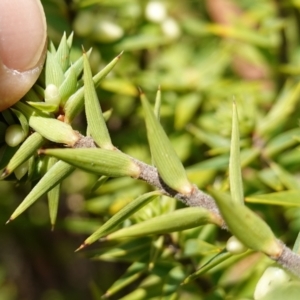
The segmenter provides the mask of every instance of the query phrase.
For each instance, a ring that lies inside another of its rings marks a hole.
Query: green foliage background
[[[108,126],[114,143],[121,151],[151,164],[141,106],[136,87],[141,86],[150,99],[154,99],[159,84],[162,91],[161,121],[179,156],[186,166],[190,180],[203,190],[209,186],[228,191],[228,165],[231,129],[231,100],[236,101],[239,112],[244,186],[244,191],[252,209],[260,213],[278,237],[292,247],[299,230],[299,200],[292,200],[282,193],[275,207],[273,199],[259,198],[255,196],[282,191],[299,190],[299,142],[300,130],[298,126],[299,93],[297,85],[300,72],[299,63],[300,14],[298,1],[245,0],[237,2],[243,13],[226,27],[217,22],[219,17],[208,8],[209,1],[160,1],[166,8],[168,18],[175,28],[173,33],[162,23],[156,23],[144,15],[149,1],[127,0],[87,0],[67,1],[43,0],[47,18],[49,38],[57,45],[64,31],[75,32],[73,55],[74,60],[82,54],[81,45],[86,49],[93,47],[90,63],[95,74],[123,50],[122,58],[111,74],[103,81],[97,90],[103,111],[114,108]],[[0,299],[97,299],[117,280],[136,257],[146,249],[142,247],[133,254],[119,258],[104,252],[98,244],[93,248],[97,255],[103,254],[100,260],[91,261],[83,254],[73,253],[83,240],[132,199],[152,189],[145,184],[126,178],[110,180],[99,189],[91,190],[97,178],[93,175],[77,171],[64,181],[57,224],[54,231],[50,231],[47,203],[43,198],[10,225],[1,227],[0,274]],[[177,299],[225,299],[225,295],[231,295],[234,299],[251,298],[255,284],[265,267],[272,262],[260,254],[255,253],[245,257],[236,257],[188,285]],[[158,236],[155,241],[167,257],[154,273],[159,274],[176,267],[174,278],[179,277],[179,281],[196,270],[201,263],[220,251],[230,235],[210,225],[203,228],[165,236],[163,243]],[[1,182],[0,220],[3,224],[30,189],[30,185],[15,185],[9,182]],[[164,199],[161,203],[155,202],[134,218],[133,223],[167,212],[183,205],[171,199]],[[112,298],[119,299],[136,288],[134,283]],[[79,116],[75,123],[79,130],[85,130],[85,117]],[[105,32],[104,22],[110,22],[115,28]],[[138,240],[141,245],[150,245],[149,238]],[[131,295],[124,299],[151,299]],[[281,103],[272,115],[268,114],[279,102]],[[110,36],[114,29],[120,36]],[[268,206],[259,204],[267,201]],[[206,241],[201,246],[199,240]]]

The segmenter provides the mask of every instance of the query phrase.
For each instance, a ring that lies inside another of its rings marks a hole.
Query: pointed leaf
[[[220,225],[220,219],[214,214],[205,209],[198,207],[190,207],[171,212],[145,221],[119,230],[105,237],[109,240],[122,238],[127,237],[133,237],[149,235],[158,234],[162,234],[176,231],[180,231],[208,224],[215,224]]]
[[[37,200],[44,194],[49,191],[58,184],[66,177],[74,171],[74,167],[73,167],[66,163],[61,161],[58,161],[41,179],[34,187],[19,206],[17,208],[11,216],[9,220],[10,221],[14,219],[22,213]]]
[[[285,191],[273,193],[259,195],[255,195],[248,197],[245,198],[246,202],[252,203],[256,203],[272,205],[293,206],[300,206],[300,190],[287,190],[289,191]]]
[[[70,96],[76,92],[77,82],[77,76],[75,70],[73,66],[72,65],[69,69],[68,75],[66,77],[59,88],[59,93],[61,100],[60,104],[63,106],[65,106],[64,105]]]
[[[296,240],[293,247],[293,252],[298,253],[296,254],[300,254],[300,233],[298,233]]]
[[[47,194],[49,211],[50,221],[52,228],[53,231],[56,222],[58,207],[60,192],[60,188],[61,184],[59,183],[50,190]],[[48,171],[56,162],[57,164],[57,159],[52,157],[51,157],[48,162]]]
[[[64,110],[65,110],[65,119],[67,123],[71,123],[72,121],[76,116],[83,109],[84,103],[83,99],[84,97],[84,87],[81,87],[77,92],[70,97],[66,103]],[[103,78],[105,78],[110,71],[112,70],[119,60],[121,56],[122,53],[112,60],[109,64],[93,77],[93,79],[95,87],[97,87]]]
[[[0,170],[1,170],[6,167],[9,162],[15,154],[17,151],[19,147],[9,147],[9,146],[5,144],[0,149]],[[3,176],[5,176],[4,174]]]
[[[66,162],[76,167],[92,173],[114,177],[128,176],[136,178],[140,175],[140,169],[129,156],[119,151],[115,150],[116,151],[97,148],[82,148],[80,149],[47,149],[42,152],[47,155],[53,156]]]
[[[55,54],[55,58],[61,67],[62,71],[65,72],[69,66],[69,60],[70,50],[67,41],[66,37],[66,33],[64,31],[64,33],[61,40],[57,50]]]
[[[288,118],[291,113],[294,112],[295,106],[298,102],[299,97],[300,93],[300,82],[293,86],[292,82],[287,82],[282,92],[277,101],[272,107],[272,108],[268,113],[266,117],[264,117],[262,122],[257,126],[257,132],[259,136],[266,136],[276,131],[276,129],[283,125],[284,123],[288,121]]]
[[[161,102],[161,91],[160,86],[157,91],[155,102],[154,113],[158,120],[160,120],[160,116]]]
[[[141,94],[141,99],[143,106],[145,115],[145,119],[147,130],[147,134],[151,152],[153,159],[160,175],[166,184],[170,186],[174,190],[186,195],[190,194],[193,190],[193,186],[188,179],[184,168],[176,153],[171,144],[166,134],[155,115],[149,103],[144,94]]]
[[[282,253],[282,246],[277,240],[269,226],[258,216],[247,207],[245,205],[233,202],[228,194],[215,190],[211,192],[215,199],[226,223],[232,234],[246,246],[253,250],[260,251],[268,255],[268,256],[277,257]]]
[[[198,108],[201,103],[201,97],[199,93],[191,93],[189,94],[185,94],[187,95],[181,97],[176,106],[174,120],[175,118],[175,129],[180,130],[184,128],[191,120]]]
[[[154,192],[148,193],[141,196],[132,201],[127,205],[124,207],[119,211],[112,217],[101,227],[94,233],[84,241],[83,245],[87,245],[91,244],[100,238],[109,233],[118,225],[138,210],[148,203],[153,200],[161,194],[158,190]]]
[[[85,110],[90,134],[98,145],[100,147],[106,149],[114,149],[114,146],[112,144],[108,130],[104,119],[99,101],[96,93],[91,71],[88,59],[86,55],[87,54],[83,54],[84,58],[84,86]]]
[[[69,146],[73,146],[78,140],[79,136],[77,132],[73,130],[71,126],[63,122],[56,119],[36,116],[31,116],[29,119],[29,124],[35,131],[39,133],[45,138],[53,142],[65,144]]]
[[[46,83],[45,81],[45,86],[48,86],[49,84],[53,84],[58,87],[60,86],[64,79],[64,74],[62,69],[60,65],[56,59],[55,55],[51,54],[53,53],[48,52],[47,55],[45,69],[45,77]]]
[[[240,256],[244,256],[245,254],[237,255],[233,255],[233,254],[228,252],[225,250],[221,251],[221,252],[214,256],[207,262],[202,266],[195,272],[187,277],[182,283],[182,285],[188,284],[189,283],[197,278],[203,274],[207,273],[207,272],[212,270],[216,267],[220,266],[226,261],[230,260],[233,256],[237,257]]]
[[[22,144],[15,154],[11,159],[6,167],[4,172],[2,176],[6,176],[10,174],[19,166],[32,156],[43,144],[45,140],[39,133],[35,132],[26,139]]]
[[[296,190],[300,190],[300,186],[298,181],[294,175],[290,173],[279,165],[273,162],[269,164],[270,165],[272,169],[276,174],[279,179],[287,189]]]
[[[28,122],[25,116],[18,110],[11,108],[10,109],[16,116],[17,117],[24,132],[25,136],[27,136],[29,132],[29,127]]]
[[[229,173],[230,187],[231,196],[233,202],[243,204],[244,202],[243,186],[241,170],[240,153],[239,130],[238,119],[237,108],[235,103],[233,103],[232,124],[231,144],[230,151]]]
[[[58,106],[59,105],[50,103],[42,102],[35,102],[27,101],[28,104],[33,107],[42,111],[42,112],[46,112],[53,113],[57,111],[58,110]]]
[[[268,142],[264,150],[266,156],[268,157],[272,157],[279,153],[281,153],[286,149],[298,144],[299,143],[296,139],[295,137],[299,137],[300,135],[300,128],[295,128],[290,130],[284,131],[284,132],[277,135]]]
[[[134,282],[138,279],[144,274],[147,269],[147,267],[146,263],[138,261],[137,261],[132,263],[132,264],[120,278],[114,282],[112,286],[107,290],[104,296],[104,297],[108,298],[110,297]]]

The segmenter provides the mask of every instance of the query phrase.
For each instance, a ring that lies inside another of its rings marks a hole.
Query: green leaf
[[[84,103],[83,98],[84,100],[84,87],[81,87],[77,92],[70,97],[66,103],[64,108],[65,114],[65,122],[70,123],[71,123],[78,113],[83,109]],[[121,53],[109,63],[109,64],[93,77],[93,79],[95,87],[97,87],[103,78],[105,78],[111,70],[112,70],[119,60],[122,54],[123,53]],[[88,54],[87,52],[86,55]]]
[[[214,214],[205,209],[198,207],[189,207],[174,211],[170,213],[158,216],[125,228],[119,230],[107,236],[106,239],[110,240],[122,238],[127,237],[133,237],[174,232],[175,231],[180,231],[208,224],[215,224],[220,226],[220,219]]]
[[[63,106],[69,98],[70,96],[76,92],[77,84],[77,77],[75,69],[72,65],[69,69],[68,75],[67,75],[59,88],[59,93],[61,100],[60,104]]]
[[[140,278],[147,270],[147,264],[143,262],[137,261],[132,263],[132,264],[119,279],[117,279],[109,289],[108,289],[103,297],[107,297],[106,298],[110,297],[134,282]]]
[[[264,150],[265,154],[269,157],[273,157],[277,154],[281,153],[286,149],[293,146],[298,144],[299,142],[295,138],[300,136],[300,128],[295,128],[290,130],[284,131],[284,132],[277,135],[268,142]]]
[[[85,111],[87,119],[88,126],[90,134],[99,147],[106,149],[114,149],[114,146],[112,144],[108,130],[104,119],[99,101],[96,93],[91,71],[88,59],[86,55],[87,54],[83,54],[84,58],[84,85]]]
[[[47,194],[49,211],[50,221],[52,228],[53,231],[56,222],[58,207],[59,200],[60,194],[60,183],[59,183],[50,190]],[[51,157],[48,162],[48,172],[55,163],[57,163],[57,159],[52,157]]]
[[[46,149],[41,152],[47,155],[53,156],[66,162],[76,167],[92,173],[114,177],[129,176],[134,178],[138,177],[140,173],[140,169],[129,156],[119,151],[115,150],[109,150],[97,148],[81,148],[79,149]]]
[[[239,255],[233,255],[232,253],[228,252],[224,249],[210,259],[195,272],[187,277],[186,278],[182,283],[182,285],[184,285],[189,283],[199,277],[200,275],[205,274],[209,272],[211,273],[216,270],[224,268],[224,263],[230,263],[239,259],[242,257],[244,257],[249,254],[248,253],[244,253]]]
[[[244,199],[243,186],[241,170],[240,153],[239,131],[238,116],[237,108],[235,103],[233,103],[232,124],[231,146],[230,149],[229,173],[230,188],[231,196],[233,202],[242,204],[244,203]]]
[[[273,169],[267,168],[257,172],[257,177],[265,184],[276,191],[280,191],[284,188],[282,183],[279,179],[275,172],[274,173]]]
[[[148,270],[152,270],[155,265],[155,264],[159,259],[164,249],[164,247],[165,237],[161,235],[161,236],[156,237],[156,236],[153,237],[153,241],[151,245],[149,263]]]
[[[53,84],[59,88],[62,83],[64,79],[64,74],[62,68],[58,62],[56,58],[52,53],[48,52],[47,55],[45,69],[45,84],[46,88],[49,84]]]
[[[77,141],[79,140],[79,136],[77,132],[73,130],[70,125],[56,119],[44,117],[34,116],[29,117],[29,124],[35,131],[39,133],[45,138],[53,142],[57,143],[61,143],[70,146],[74,146]]]
[[[10,160],[6,167],[2,176],[6,176],[10,174],[19,166],[32,156],[43,144],[45,140],[39,133],[35,132],[26,139],[21,145],[15,154]]]
[[[223,217],[230,231],[242,243],[249,248],[254,250],[263,252],[269,256],[278,257],[282,251],[282,246],[277,240],[269,226],[258,216],[247,207],[245,205],[238,203],[232,201],[229,195],[223,192],[212,190],[212,195],[215,199]]]
[[[175,129],[179,130],[183,129],[192,118],[195,114],[198,108],[201,103],[201,97],[199,93],[191,93],[181,97],[178,102],[175,109],[175,113],[174,117],[175,121]]]
[[[24,115],[18,110],[11,108],[10,109],[16,116],[17,117],[24,132],[25,136],[27,136],[29,132],[29,128],[28,121]]]
[[[95,232],[89,237],[88,237],[80,247],[81,248],[91,244],[100,238],[106,235],[111,232],[114,228],[138,210],[162,194],[158,191],[153,192],[147,193],[139,197],[132,201],[127,205],[120,210]]]
[[[293,85],[289,80],[280,95],[279,98],[268,113],[258,125],[256,130],[259,136],[267,136],[272,133],[273,133],[281,126],[288,121],[288,117],[294,110],[299,98],[300,92],[300,83]]]
[[[19,148],[18,146],[16,147],[9,147],[9,146],[5,144],[0,149],[0,170],[1,170],[6,167],[9,162],[15,154]],[[5,176],[5,174],[2,175]]]
[[[67,41],[66,37],[66,33],[64,31],[64,33],[61,40],[57,50],[55,54],[55,58],[61,67],[62,71],[65,72],[69,66],[70,64],[69,60],[70,50]]]
[[[300,254],[300,233],[298,233],[296,240],[293,247],[293,252],[298,253],[296,254]]]
[[[28,104],[33,107],[42,111],[42,112],[46,112],[53,113],[57,111],[58,109],[58,105],[50,103],[42,102],[35,102],[27,101]]]
[[[300,190],[300,186],[298,181],[294,175],[290,173],[279,165],[271,161],[270,166],[284,186],[288,189],[295,190]]]
[[[198,239],[189,239],[185,242],[184,247],[183,255],[186,257],[197,256],[203,256],[215,254],[219,253],[223,250],[220,247],[197,238]]]
[[[227,152],[230,147],[230,143],[229,139],[223,137],[217,134],[214,134],[210,132],[209,133],[191,124],[187,124],[187,130],[202,142],[213,148],[223,149],[223,153],[225,151]]]
[[[161,91],[160,86],[157,91],[155,102],[154,113],[158,120],[160,120],[160,116],[161,102]]]
[[[146,98],[144,94],[141,94],[141,99],[144,110],[145,115],[145,119],[147,130],[147,134],[151,152],[152,158],[158,170],[159,174],[167,185],[168,185],[174,190],[186,195],[190,194],[193,190],[193,186],[188,179],[184,168],[176,153],[171,144],[165,132],[159,122]]]
[[[259,195],[255,195],[248,197],[245,198],[246,202],[272,205],[293,206],[300,206],[300,190],[287,190],[289,191],[285,191],[273,193]]]
[[[94,259],[109,261],[126,261],[130,262],[135,261],[142,261],[142,259],[148,258],[149,254],[151,239],[143,237],[138,239],[121,241],[121,243],[113,244],[110,246],[106,247],[105,244],[101,246],[101,248],[93,252],[89,255]]]
[[[22,213],[37,200],[44,194],[51,190],[55,186],[58,184],[66,177],[74,171],[74,167],[73,167],[66,163],[61,161],[58,161],[41,179],[34,187],[22,202],[13,213],[10,218],[8,222],[14,219]]]

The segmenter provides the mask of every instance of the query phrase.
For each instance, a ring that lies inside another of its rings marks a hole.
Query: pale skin
[[[47,38],[46,27],[46,21],[44,12],[40,0],[0,0],[0,112],[11,106],[22,98],[35,83],[41,71],[45,59]]]

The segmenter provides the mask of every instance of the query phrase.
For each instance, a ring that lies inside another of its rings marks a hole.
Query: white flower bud
[[[21,126],[22,125],[16,124],[12,124],[14,125],[10,125],[6,130],[5,137],[5,141],[8,146],[13,147],[14,147],[18,145],[22,142],[23,142],[25,138],[25,134]]]
[[[254,294],[254,300],[258,300],[262,298],[275,287],[276,287],[283,284],[283,283],[287,282],[291,279],[290,277],[285,271],[278,267],[270,267],[265,270],[265,271],[259,280],[256,286],[256,288]]]
[[[178,38],[180,36],[181,32],[180,28],[178,24],[175,20],[171,18],[168,18],[162,22],[161,27],[164,34],[168,37],[174,39]]]
[[[50,84],[46,87],[45,92],[45,101],[46,103],[58,105],[59,104],[61,99],[60,100],[59,89],[54,84]]]
[[[239,254],[244,252],[248,249],[234,236],[233,236],[228,239],[226,246],[227,251],[233,254]]]
[[[145,14],[147,19],[155,23],[160,23],[164,21],[166,19],[167,15],[167,11],[165,6],[162,2],[158,1],[151,1],[147,4]]]

